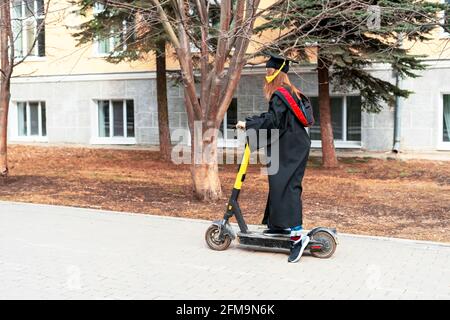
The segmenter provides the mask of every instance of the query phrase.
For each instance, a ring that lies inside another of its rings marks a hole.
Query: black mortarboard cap
[[[289,63],[292,62],[297,62],[292,60],[273,53],[266,53],[269,57],[269,59],[266,63],[266,68],[272,68],[278,70],[283,66],[281,70],[282,72],[287,73],[288,73],[289,69]],[[284,67],[283,64],[283,63],[285,63]]]

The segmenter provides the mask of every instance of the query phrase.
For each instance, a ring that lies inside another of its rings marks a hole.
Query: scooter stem
[[[251,152],[248,143],[246,143],[245,148],[244,154],[240,165],[238,174],[235,181],[234,188],[235,189],[240,190],[242,186],[242,184],[245,179],[246,172],[248,167]]]

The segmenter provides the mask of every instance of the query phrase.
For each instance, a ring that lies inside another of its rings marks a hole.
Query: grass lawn
[[[225,198],[215,203],[201,203],[193,200],[189,166],[159,162],[157,153],[149,151],[48,147],[14,145],[9,148],[10,170],[11,176],[6,184],[0,184],[0,200],[16,201],[62,205],[170,216],[215,220],[222,217],[229,192],[233,186],[237,165],[224,165],[219,168]],[[320,168],[320,158],[311,158],[303,184],[304,227],[327,226],[337,228],[339,232],[450,242],[450,162],[424,161],[407,161],[354,158],[341,159],[341,165],[338,169],[328,170]],[[260,167],[254,164],[249,170],[241,195],[240,203],[248,223],[259,223],[262,218],[268,189],[266,176],[260,174]]]

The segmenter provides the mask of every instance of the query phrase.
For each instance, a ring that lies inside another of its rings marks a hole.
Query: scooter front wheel
[[[323,231],[319,231],[312,236],[313,240],[321,243],[323,247],[320,251],[311,251],[311,255],[318,258],[326,259],[331,257],[334,253],[336,249],[337,245],[337,244],[333,236],[327,232]]]
[[[216,225],[211,225],[207,230],[205,234],[205,239],[208,246],[210,248],[213,250],[220,251],[226,250],[230,245],[232,240],[229,235],[223,235],[221,240],[220,237],[220,228]]]

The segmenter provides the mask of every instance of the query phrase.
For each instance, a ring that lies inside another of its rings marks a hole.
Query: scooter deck
[[[246,248],[255,250],[285,252],[289,252],[291,245],[290,237],[281,235],[279,236],[272,235],[268,236],[263,234],[259,232],[250,232],[246,233],[238,232],[237,235],[239,242],[240,246]],[[313,252],[317,252],[321,251],[323,247],[323,243],[316,241],[311,239],[307,246],[306,245],[306,250]]]
[[[256,249],[272,249],[284,251],[289,251],[291,243],[290,242],[290,238],[287,236],[268,236],[263,234],[259,232],[252,232],[246,233],[238,232],[237,234],[239,241],[242,246],[255,248]]]

